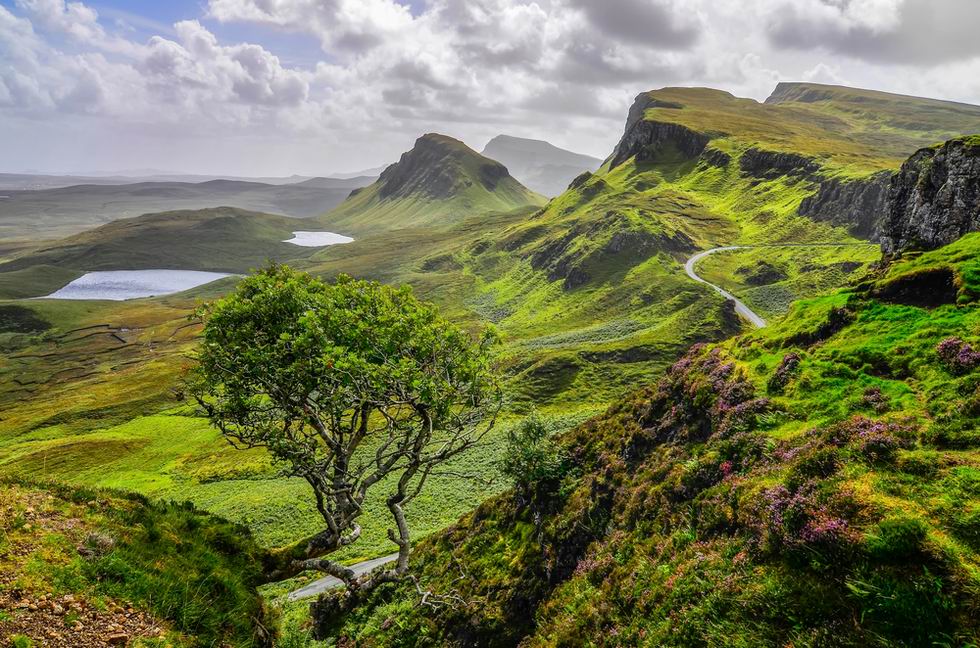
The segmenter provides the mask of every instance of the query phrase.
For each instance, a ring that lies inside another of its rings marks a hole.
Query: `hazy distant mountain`
[[[338,173],[331,173],[329,177],[341,179],[351,179],[359,177],[368,176],[376,177],[390,165],[383,165],[376,167],[352,172]]]
[[[559,148],[545,141],[521,138],[505,135],[500,135],[490,140],[481,154],[505,164],[511,174],[530,189],[547,196],[555,196],[563,192],[574,178],[585,171],[594,171],[603,163],[600,159]]]
[[[295,183],[295,187],[301,187],[325,189],[346,189],[351,190],[369,185],[378,179],[378,175],[361,175],[348,178],[332,177],[315,177],[301,182]]]
[[[510,211],[519,207],[544,204],[544,198],[530,190],[510,175],[502,164],[479,154],[458,140],[440,134],[426,134],[419,138],[411,150],[403,154],[398,162],[386,168],[375,183],[356,191],[342,204],[319,220],[329,227],[337,227],[340,232],[382,228],[398,228],[423,225],[448,225],[465,217],[482,213]]]
[[[197,183],[171,182],[144,182],[128,184],[87,184],[40,190],[0,190],[0,239],[39,240],[62,237],[119,219],[138,216],[144,213],[229,206],[259,212],[267,212],[302,218],[320,215],[334,208],[346,199],[353,189],[371,184],[373,177],[360,177],[351,179],[316,178],[290,184],[273,184],[221,179]]]
[[[174,182],[197,183],[219,180],[232,180],[277,185],[292,184],[301,182],[311,178],[311,176],[294,175],[286,177],[245,177],[226,175],[203,175],[172,173],[146,174],[124,173],[107,175],[95,174],[70,174],[66,175],[22,173],[0,173],[0,191],[11,190],[32,190],[58,188],[85,184],[92,185],[117,185],[147,182]]]

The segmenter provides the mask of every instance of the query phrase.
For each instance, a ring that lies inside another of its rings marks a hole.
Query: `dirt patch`
[[[44,492],[0,485],[0,575],[0,647],[12,646],[15,637],[27,637],[35,647],[66,648],[105,648],[131,645],[136,638],[157,637],[167,634],[164,625],[149,615],[118,602],[99,597],[91,599],[80,593],[57,592],[39,576],[29,572],[37,561],[62,561],[75,558],[73,546],[84,546],[93,529],[80,517],[58,511],[59,501]],[[54,551],[67,551],[67,555],[54,556]]]
[[[872,296],[884,302],[931,308],[956,303],[958,294],[958,279],[956,274],[951,268],[943,267],[922,270],[904,275],[880,285],[872,292]]]

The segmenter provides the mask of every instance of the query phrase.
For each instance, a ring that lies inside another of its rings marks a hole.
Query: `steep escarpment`
[[[646,118],[646,112],[652,108],[679,109],[681,105],[660,100],[647,93],[642,93],[636,97],[629,111],[624,134],[607,162],[610,168],[618,167],[627,160],[635,157],[637,162],[651,161],[671,152],[676,152],[693,159],[702,153],[710,139],[708,135],[693,130],[678,124]]]
[[[889,189],[892,172],[884,171],[865,178],[845,181],[834,178],[821,181],[815,193],[803,199],[798,210],[800,214],[814,220],[828,222],[846,229],[855,236],[873,241],[879,240],[881,224],[887,210]]]
[[[767,328],[712,347],[696,345],[653,385],[627,396],[601,416],[562,436],[557,450],[530,448],[530,452],[555,452],[546,478],[516,481],[513,491],[490,501],[420,547],[414,582],[379,594],[353,618],[319,618],[319,631],[366,646],[563,646],[590,643],[612,646],[766,645],[867,646],[969,645],[980,637],[978,506],[980,473],[976,380],[980,374],[980,311],[976,305],[980,234],[971,235],[948,247],[897,263],[856,287],[796,304],[788,317]],[[942,268],[961,286],[959,303],[912,304],[890,286]],[[434,609],[417,607],[418,589],[455,603]]]
[[[884,252],[890,254],[907,250],[933,249],[955,241],[966,233],[980,229],[980,137],[973,136],[951,140],[941,145],[920,150],[907,161],[893,179],[890,187],[888,213],[883,225],[882,246]]]
[[[506,167],[477,153],[458,140],[440,134],[426,134],[419,138],[412,149],[404,153],[398,162],[385,169],[375,183],[352,193],[347,201],[319,219],[326,225],[355,232],[381,227],[387,229],[417,226],[447,225],[466,217],[492,212],[501,212],[543,204],[544,198],[525,187],[511,176]]]

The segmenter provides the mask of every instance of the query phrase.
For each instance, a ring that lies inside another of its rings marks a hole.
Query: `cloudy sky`
[[[165,0],[0,0],[0,171],[86,172],[152,169],[198,173],[250,175],[323,174],[361,169],[391,162],[423,132],[436,131],[459,137],[478,150],[498,132],[544,139],[573,150],[605,157],[620,135],[628,106],[638,92],[668,85],[704,85],[763,100],[780,79],[844,84],[980,104],[980,0]]]

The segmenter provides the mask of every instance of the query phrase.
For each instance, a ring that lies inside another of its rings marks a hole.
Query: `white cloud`
[[[56,140],[50,125],[56,119],[107,136],[156,141],[155,147],[112,149],[112,155],[143,156],[118,166],[165,166],[188,160],[216,172],[224,165],[251,165],[254,173],[286,173],[373,166],[393,159],[423,131],[441,130],[477,145],[501,132],[540,137],[603,157],[618,138],[628,104],[639,91],[667,85],[707,85],[762,99],[780,79],[865,85],[969,101],[980,101],[980,42],[971,36],[980,12],[977,0],[537,0],[429,0],[414,13],[396,0],[210,0],[202,14],[165,26],[107,9],[102,16],[86,3],[61,0],[16,0],[13,11],[0,6],[0,115],[18,118],[17,127],[51,139],[51,147],[27,146],[20,152],[36,166],[46,164],[47,151],[74,145]],[[289,54],[263,43],[262,33],[281,44],[277,31],[312,36],[322,51],[322,60],[309,67],[289,66]],[[241,23],[249,23],[253,42],[227,43],[214,34]],[[129,23],[156,35],[138,41]],[[251,147],[263,153],[242,156]]]

